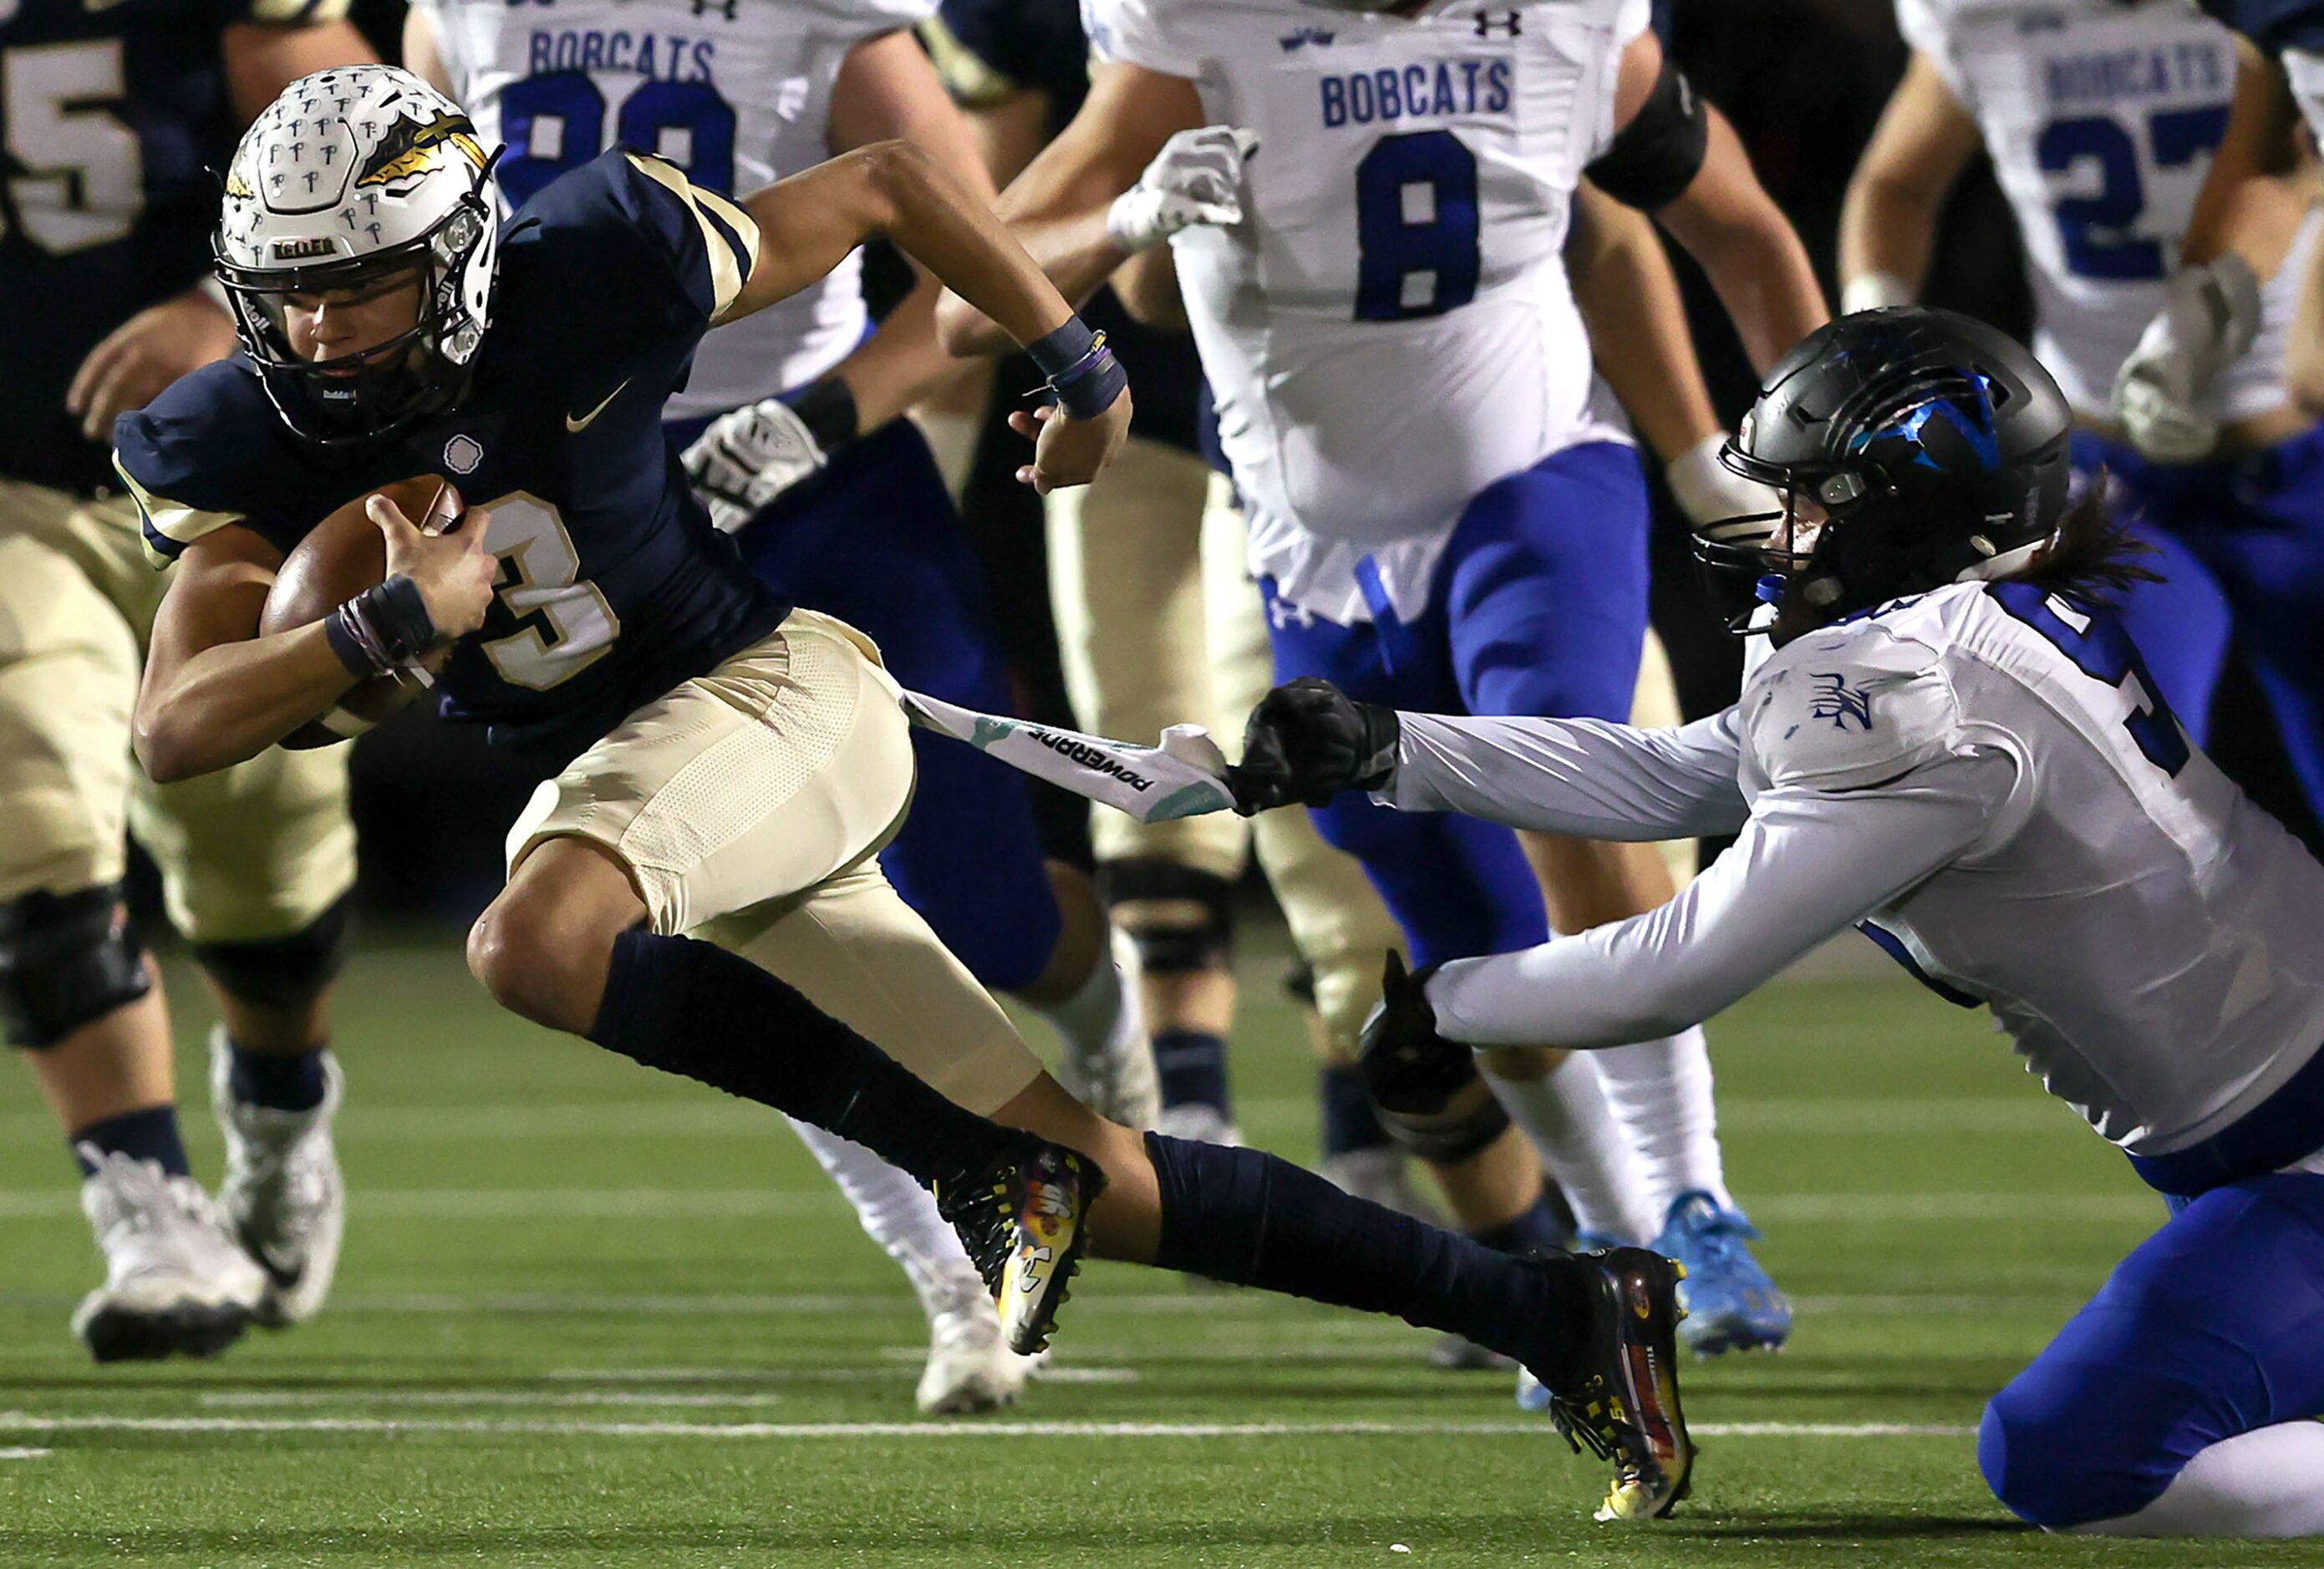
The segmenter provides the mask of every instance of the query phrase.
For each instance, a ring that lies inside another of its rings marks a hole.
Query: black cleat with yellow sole
[[[1093,1161],[1074,1151],[1028,1134],[997,1159],[958,1182],[936,1185],[939,1213],[952,1225],[996,1301],[1010,1349],[1023,1356],[1047,1350],[1057,1312],[1070,1295],[1068,1287],[1088,1241],[1086,1225],[1089,1207],[1105,1187],[1106,1178]]]
[[[1665,1518],[1688,1493],[1695,1452],[1686,1428],[1677,1381],[1676,1326],[1685,1315],[1676,1298],[1683,1266],[1644,1248],[1620,1247],[1580,1256],[1591,1312],[1549,1407],[1554,1423],[1578,1452],[1583,1448],[1616,1464],[1616,1480],[1595,1518],[1601,1521]]]

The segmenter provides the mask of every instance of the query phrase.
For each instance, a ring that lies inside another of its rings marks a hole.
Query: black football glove
[[[1246,727],[1242,763],[1230,768],[1227,778],[1242,815],[1296,803],[1320,807],[1344,790],[1373,790],[1385,784],[1396,768],[1400,726],[1394,709],[1354,701],[1328,681],[1305,676],[1273,689],[1254,710]]]
[[[1358,1037],[1358,1068],[1369,1092],[1383,1111],[1406,1117],[1430,1117],[1443,1112],[1457,1094],[1479,1077],[1472,1048],[1440,1035],[1424,985],[1438,968],[1432,965],[1408,974],[1399,953],[1388,951],[1382,983],[1382,999],[1368,1014]]]

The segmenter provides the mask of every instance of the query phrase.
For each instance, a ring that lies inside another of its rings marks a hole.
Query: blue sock
[[[1348,1195],[1320,1176],[1260,1151],[1200,1144],[1148,1133],[1144,1141],[1157,1179],[1161,1225],[1155,1265],[1363,1310],[1394,1314],[1416,1326],[1454,1333],[1517,1359],[1556,1389],[1578,1349],[1589,1302],[1580,1262],[1562,1254],[1545,1260],[1524,1261]]]
[[[1226,1068],[1226,1043],[1221,1036],[1203,1031],[1167,1030],[1154,1033],[1151,1045],[1157,1072],[1162,1103],[1166,1109],[1195,1103],[1208,1106],[1231,1118]]]
[[[632,930],[615,940],[604,996],[588,1038],[647,1066],[696,1079],[854,1140],[927,1186],[962,1179],[1028,1136],[966,1111],[908,1072],[870,1041],[816,1007],[798,991],[749,961],[704,941]]]
[[[72,1131],[68,1142],[84,1178],[94,1174],[97,1164],[84,1152],[84,1146],[92,1146],[99,1158],[117,1152],[137,1161],[154,1160],[171,1176],[190,1176],[190,1170],[173,1104],[117,1115]]]
[[[292,1054],[257,1053],[246,1050],[228,1037],[230,1092],[238,1102],[288,1112],[309,1111],[321,1105],[327,1088],[323,1060],[324,1046]]]
[[[1530,1208],[1508,1222],[1470,1232],[1470,1235],[1480,1244],[1504,1252],[1524,1256],[1537,1256],[1564,1251],[1572,1238],[1560,1224],[1555,1211],[1545,1194]]]
[[[1382,1147],[1391,1141],[1379,1121],[1369,1090],[1357,1069],[1348,1065],[1326,1065],[1318,1070],[1318,1095],[1321,1110],[1321,1150],[1323,1159]]]

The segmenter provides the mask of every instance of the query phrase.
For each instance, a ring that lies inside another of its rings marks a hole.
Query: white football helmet
[[[239,336],[279,413],[295,433],[318,445],[340,446],[380,440],[458,400],[489,321],[497,256],[497,204],[488,156],[464,110],[407,70],[368,64],[330,69],[291,83],[244,133],[226,175],[222,215],[213,246],[216,269],[235,304]],[[404,272],[417,272],[422,287],[419,318],[410,331],[373,348],[323,362],[300,359],[284,326],[289,298],[361,289]]]

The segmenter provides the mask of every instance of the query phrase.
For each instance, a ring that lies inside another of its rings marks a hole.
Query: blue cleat
[[[1682,1194],[1672,1203],[1660,1235],[1652,1243],[1653,1251],[1683,1262],[1687,1272],[1679,1292],[1689,1315],[1679,1329],[1680,1341],[1702,1358],[1737,1349],[1778,1349],[1787,1339],[1794,1321],[1789,1302],[1745,1244],[1760,1234],[1739,1209],[1722,1209],[1708,1193],[1698,1190]]]

